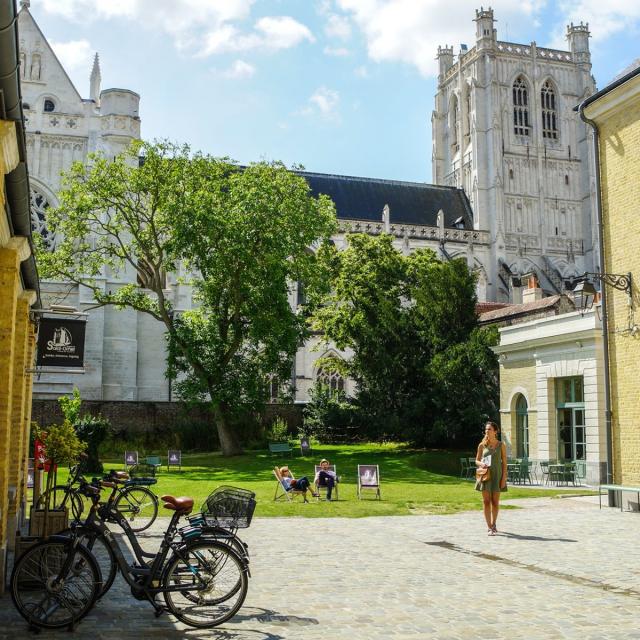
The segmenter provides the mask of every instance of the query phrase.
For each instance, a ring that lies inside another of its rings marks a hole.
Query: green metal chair
[[[584,480],[586,481],[586,460],[575,460],[575,479],[580,486]]]
[[[543,484],[548,485],[550,481],[549,472],[549,466],[550,462],[542,460],[539,462],[541,470],[541,481]]]
[[[526,458],[523,458],[520,462],[519,472],[519,476],[521,483],[526,484],[527,479],[529,482],[529,484],[533,484],[531,473],[533,464],[533,462]]]

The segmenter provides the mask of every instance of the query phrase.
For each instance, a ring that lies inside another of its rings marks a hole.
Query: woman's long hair
[[[496,433],[496,437],[500,442],[500,428],[498,424],[492,421],[487,421],[485,424],[485,428],[487,425],[491,426]],[[482,447],[483,446],[488,446],[488,441],[486,433],[485,434],[481,442]]]

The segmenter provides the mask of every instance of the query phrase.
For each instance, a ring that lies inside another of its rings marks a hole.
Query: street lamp
[[[616,289],[627,293],[629,306],[633,306],[632,291],[632,273],[622,274],[612,274],[585,272],[577,281],[577,285],[573,288],[574,300],[577,307],[584,311],[590,310],[592,306],[597,292],[593,284],[590,279],[592,279],[610,286]]]

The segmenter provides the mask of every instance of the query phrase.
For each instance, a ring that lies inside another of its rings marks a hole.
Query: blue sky
[[[89,95],[88,80],[94,52],[100,53],[103,87],[124,87],[141,94],[142,133],[145,138],[167,137],[217,156],[228,156],[243,163],[263,159],[276,159],[314,171],[392,179],[431,182],[431,116],[436,88],[436,46],[474,44],[474,15],[481,2],[462,0],[32,0],[30,10],[56,51],[83,97]],[[640,4],[637,0],[557,0],[493,0],[498,39],[565,49],[564,36],[567,22],[590,22],[593,72],[600,88],[639,56]]]

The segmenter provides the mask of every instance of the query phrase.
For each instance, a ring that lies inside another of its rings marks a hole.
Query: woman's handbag
[[[490,467],[484,468],[477,468],[475,476],[477,482],[489,482],[491,478]]]

